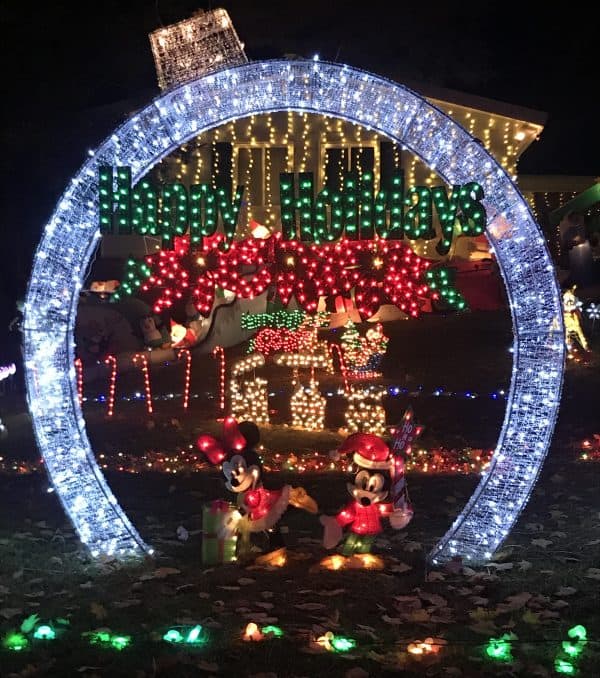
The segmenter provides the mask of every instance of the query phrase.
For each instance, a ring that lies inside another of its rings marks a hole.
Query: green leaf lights
[[[173,644],[200,645],[204,644],[206,640],[202,625],[196,625],[192,627],[184,627],[170,628],[162,637],[164,641]]]
[[[252,331],[267,327],[272,328],[279,329],[283,328],[291,330],[297,329],[305,319],[307,314],[304,310],[279,310],[269,313],[243,313],[241,317],[241,328],[245,330]]]
[[[453,286],[453,273],[448,269],[442,266],[439,266],[428,270],[424,273],[424,280],[433,293],[437,293],[442,300],[452,309],[462,311],[467,309],[466,301],[459,291]]]
[[[56,632],[52,626],[45,624],[37,627],[33,635],[34,639],[45,640],[56,640]]]
[[[5,637],[2,643],[4,648],[10,651],[19,652],[24,650],[29,646],[29,642],[26,636],[22,633],[10,632]]]
[[[485,650],[487,656],[494,660],[502,662],[513,662],[512,649],[512,636],[508,634],[505,634],[499,638],[490,638]]]

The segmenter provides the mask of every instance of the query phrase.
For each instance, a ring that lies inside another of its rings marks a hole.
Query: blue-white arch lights
[[[76,391],[73,332],[79,295],[86,269],[100,237],[98,223],[98,170],[100,165],[131,166],[133,183],[142,178],[156,163],[186,141],[210,129],[240,117],[283,110],[329,114],[376,130],[407,147],[451,185],[477,181],[484,187],[488,224],[486,233],[504,279],[512,313],[514,335],[512,380],[505,415],[492,463],[461,514],[429,555],[433,564],[460,555],[471,562],[487,561],[506,537],[532,491],[549,446],[559,406],[564,365],[564,340],[560,294],[544,238],[523,197],[493,157],[455,121],[417,94],[400,85],[347,66],[305,60],[254,62],[205,76],[167,92],[129,119],[96,149],[70,183],[48,223],[35,256],[25,307],[24,336],[28,398],[36,436],[50,479],[82,541],[88,545],[93,555],[107,554],[124,559],[152,553],[120,507],[96,463],[88,438]]]

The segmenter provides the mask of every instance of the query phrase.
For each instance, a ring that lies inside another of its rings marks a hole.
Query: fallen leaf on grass
[[[250,585],[256,583],[256,579],[246,577],[242,577],[237,580],[238,584],[243,585],[241,586]]]
[[[142,603],[141,599],[129,599],[122,601],[116,601],[112,603],[112,606],[118,609],[123,609],[139,605]]]
[[[584,577],[600,581],[600,568],[589,568],[586,572],[584,576]]]
[[[95,602],[92,602],[90,606],[90,610],[93,616],[100,621],[105,620],[108,616],[106,609],[102,605]]]
[[[346,593],[346,589],[340,588],[338,589],[318,591],[317,590],[318,595],[327,597],[331,597],[340,595]]]
[[[213,673],[217,673],[219,670],[219,666],[215,663],[210,663],[203,660],[199,660],[195,663],[195,667],[202,671]]]
[[[393,625],[400,625],[405,623],[403,618],[395,617],[397,618],[390,617],[386,614],[384,614],[381,618],[385,623]]]
[[[274,604],[273,603],[265,602],[255,602],[253,606],[258,607],[265,610],[270,610],[274,608]]]
[[[506,600],[498,605],[497,610],[499,613],[503,613],[512,611],[520,609],[525,606],[528,601],[532,598],[532,594],[528,592],[522,592],[512,596],[507,597]]]
[[[409,571],[413,569],[412,566],[408,565],[404,563],[399,563],[396,565],[392,565],[394,566],[390,567],[390,571],[396,573],[403,573]]]
[[[445,575],[441,572],[432,571],[427,574],[426,579],[427,582],[444,581],[445,579]]]
[[[430,621],[430,614],[424,609],[420,609],[410,612],[407,616],[408,620],[413,623],[424,623]]]
[[[76,672],[83,673],[91,671],[102,671],[104,667],[88,666],[83,666],[79,667]]]
[[[187,583],[189,584],[184,584],[180,586],[179,586],[175,589],[176,593],[186,593],[196,588],[197,585],[192,583]]]
[[[531,545],[540,547],[541,548],[545,549],[554,543],[550,540],[549,540],[541,538],[539,539],[534,539],[531,541]]]
[[[448,603],[446,599],[441,596],[437,594],[424,591],[417,589],[417,593],[420,598],[428,602],[432,605],[438,607],[447,607]]]
[[[474,610],[469,611],[469,617],[475,621],[490,621],[494,619],[498,616],[499,612],[495,610],[489,610],[479,607]]]
[[[227,591],[239,591],[241,587],[239,586],[225,585],[221,585],[217,587],[219,588]]]
[[[319,603],[306,602],[308,603],[301,603],[293,605],[297,609],[307,611],[316,611],[326,609],[326,605]]]
[[[540,613],[535,613],[530,610],[526,610],[522,616],[522,619],[526,624],[535,625],[539,624],[540,620]]]
[[[506,563],[495,563],[489,562],[491,563],[487,563],[487,567],[495,569],[497,571],[505,571],[513,569],[514,565],[514,564],[510,562]]]
[[[469,629],[478,634],[485,636],[494,636],[498,632],[498,628],[492,620],[488,620],[486,621],[479,621],[478,623],[468,626]]]
[[[151,574],[150,578],[159,579],[163,579],[167,577],[167,576],[181,574],[181,572],[179,569],[167,567],[162,567],[157,569]],[[141,580],[144,576],[140,577]]]
[[[552,608],[559,610],[569,606],[569,602],[562,600],[557,600],[552,603]]]
[[[31,599],[41,598],[45,596],[46,595],[44,591],[36,591],[38,592],[33,592],[24,594],[25,597]]]
[[[406,551],[408,552],[412,552],[422,550],[422,544],[418,542],[413,541],[409,541],[402,544],[402,548]]]
[[[523,560],[518,563],[519,569],[521,571],[528,571],[532,566],[531,562]]]
[[[576,594],[578,590],[576,588],[567,586],[568,587],[560,587],[558,591],[553,595],[561,597],[570,596]]]
[[[353,667],[344,674],[344,678],[369,678],[369,673],[360,667]]]
[[[402,612],[405,612],[422,608],[422,603],[420,598],[416,596],[394,596],[394,604],[397,609]]]
[[[0,609],[0,616],[1,616],[8,620],[9,619],[15,616],[22,614],[23,610],[20,608],[2,608],[4,609]]]
[[[489,600],[488,598],[480,597],[477,596],[470,599],[473,604],[477,607],[484,607],[488,605],[489,604]]]

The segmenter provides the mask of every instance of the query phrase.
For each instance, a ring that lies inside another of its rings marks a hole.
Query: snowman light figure
[[[335,547],[343,537],[343,527],[350,526],[341,549],[342,556],[352,556],[364,559],[364,554],[369,554],[376,537],[383,529],[382,520],[388,519],[392,528],[396,530],[402,529],[412,520],[413,510],[407,499],[402,458],[391,455],[389,448],[382,439],[372,434],[357,433],[350,436],[338,451],[342,454],[352,452],[354,462],[360,468],[352,483],[347,483],[347,489],[353,500],[335,516],[321,516],[320,521],[324,526],[323,545],[329,549]]]

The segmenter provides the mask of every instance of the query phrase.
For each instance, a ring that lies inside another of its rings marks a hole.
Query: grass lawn
[[[289,564],[281,569],[231,564],[207,569],[200,562],[201,507],[209,500],[228,496],[218,472],[185,475],[109,473],[108,481],[133,522],[159,553],[155,560],[132,567],[93,563],[81,548],[43,474],[0,476],[0,633],[4,636],[34,613],[43,621],[63,619],[57,641],[35,641],[19,653],[0,648],[0,676],[209,676],[348,677],[399,675],[456,676],[552,676],[570,626],[585,624],[589,641],[573,665],[580,677],[600,674],[600,465],[577,461],[577,443],[598,430],[599,367],[597,357],[590,366],[569,365],[565,380],[563,405],[551,451],[528,507],[495,561],[484,568],[426,570],[425,555],[462,507],[479,480],[474,476],[411,474],[407,480],[416,512],[413,522],[402,532],[384,531],[374,549],[387,560],[383,572],[359,570],[333,572],[315,568],[325,553],[320,545],[321,527],[316,517],[291,508],[281,521],[288,527]],[[406,386],[409,392],[385,399],[389,423],[398,419],[409,401],[426,429],[424,444],[494,446],[503,417],[505,403],[488,395],[509,385],[511,328],[505,315],[480,313],[459,318],[434,316],[385,326],[391,340],[384,368],[385,384]],[[95,451],[173,449],[190,444],[198,431],[210,427],[215,414],[215,370],[210,358],[195,356],[192,407],[184,416],[178,399],[155,402],[155,424],[149,429],[143,403],[118,401],[116,421],[106,422],[101,404],[88,403],[84,410]],[[343,422],[341,397],[330,398],[327,436],[317,437],[286,428],[289,373],[269,371],[274,427],[263,432],[263,443],[281,450],[330,449],[340,440],[335,431]],[[308,475],[274,473],[264,480],[268,487],[303,484],[324,513],[333,513],[346,501],[346,476],[333,473]],[[0,443],[3,456],[35,459],[36,451],[25,414],[2,401],[2,416],[10,435]],[[191,648],[168,644],[160,638],[172,626],[188,627],[201,623],[208,637],[203,645]],[[131,636],[131,644],[121,651],[93,644],[83,634],[106,626],[113,633]],[[244,642],[241,635],[248,621],[282,627],[283,637],[255,643]],[[181,366],[170,366],[154,373],[155,393],[180,392]],[[511,633],[513,662],[494,661],[484,654],[488,639]],[[328,652],[313,641],[327,631],[356,640],[356,647],[346,654]],[[407,653],[407,644],[428,637],[446,641],[437,654],[418,657]],[[118,383],[122,393],[141,388],[140,377],[132,372]],[[438,398],[429,394],[441,387],[458,395]],[[322,381],[323,389],[339,386],[338,378]],[[176,537],[180,525],[190,534],[184,542]],[[596,357],[600,351],[598,333],[592,342]],[[87,393],[104,388],[101,384],[90,384]],[[466,390],[479,397],[464,397]]]

